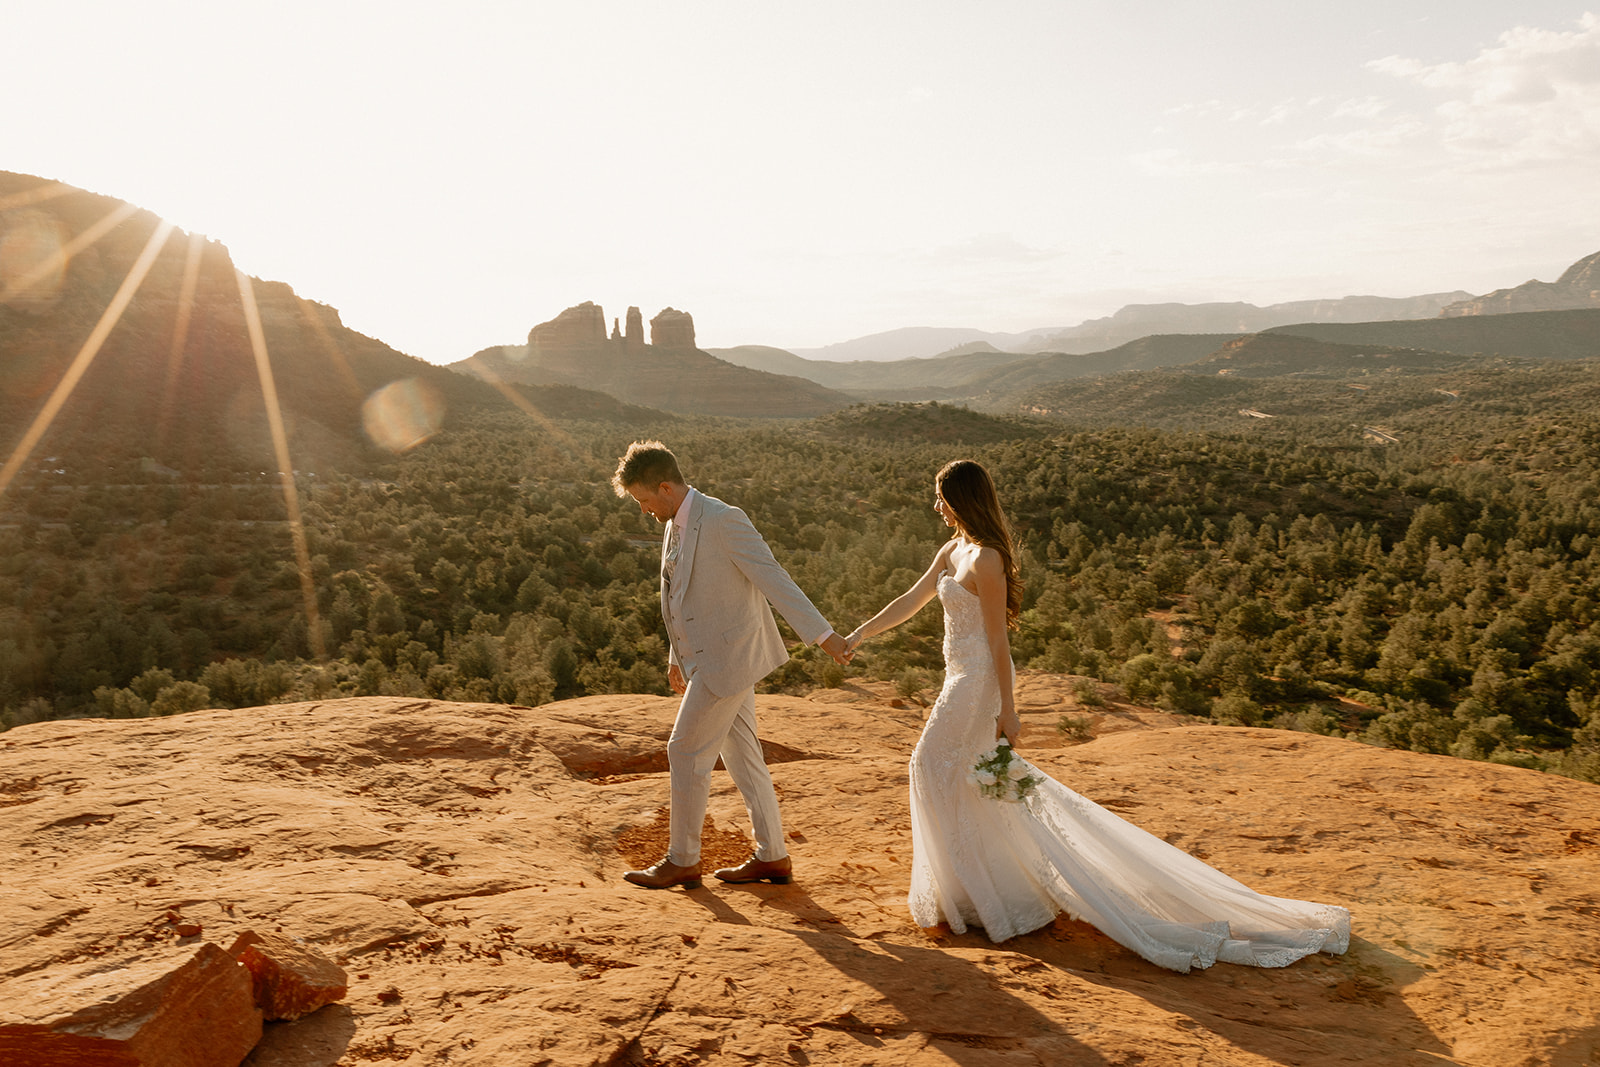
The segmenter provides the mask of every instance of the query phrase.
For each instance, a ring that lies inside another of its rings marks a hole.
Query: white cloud
[[[1377,119],[1390,109],[1390,102],[1375,96],[1344,100],[1336,104],[1331,114],[1333,118]]]
[[[1579,19],[1577,30],[1557,31],[1518,26],[1501,34],[1495,45],[1464,61],[1427,64],[1412,58],[1391,55],[1368,63],[1369,69],[1413,84],[1438,97],[1427,132],[1444,149],[1491,167],[1519,166],[1533,163],[1600,158],[1600,17],[1590,13]]]

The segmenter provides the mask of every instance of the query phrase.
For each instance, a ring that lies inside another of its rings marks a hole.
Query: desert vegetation
[[[747,510],[800,583],[834,622],[848,628],[914,581],[946,534],[931,510],[933,471],[957,453],[975,457],[995,471],[1024,550],[1025,614],[1013,641],[1017,663],[1116,684],[1129,699],[1232,723],[1272,725],[1600,778],[1600,637],[1600,493],[1586,415],[1535,416],[1507,397],[1515,433],[1487,412],[1437,397],[1413,417],[1454,420],[1425,434],[1403,425],[1401,446],[1373,447],[1327,414],[1274,419],[1268,428],[1095,428],[991,417],[939,405],[866,405],[806,423],[661,418],[658,424],[532,420],[511,413],[482,414],[361,476],[324,472],[299,478],[317,600],[314,642],[275,479],[244,471],[198,485],[166,472],[118,471],[113,485],[42,472],[10,493],[0,542],[0,704],[6,725],[59,716],[138,716],[345,694],[385,694],[531,705],[592,692],[667,692],[656,588],[659,529],[607,485],[615,457],[636,435],[662,435],[680,452],[692,483]],[[868,647],[848,671],[804,648],[765,685],[798,692],[865,674],[920,695],[938,683],[942,621],[935,609]]]

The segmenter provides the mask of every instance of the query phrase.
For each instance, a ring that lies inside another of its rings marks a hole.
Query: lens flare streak
[[[162,407],[158,418],[156,440],[164,445],[173,414],[179,377],[186,353],[187,341],[198,283],[205,237],[196,233],[189,235],[184,270],[181,281],[177,313],[168,358],[162,397]]]
[[[5,464],[0,470],[0,497],[4,494],[23,463],[45,433],[93,361],[145,278],[175,227],[163,220],[157,226],[83,346]]]
[[[42,203],[70,193],[75,189],[64,183],[57,182],[38,185],[25,191],[0,198],[0,213],[18,208]]]
[[[482,360],[472,359],[473,372],[498,391],[514,406],[534,420],[544,429],[559,440],[566,442],[572,442],[571,435],[557,426],[541,412],[526,398]]]
[[[309,555],[289,453],[285,428],[252,281],[244,272],[236,269],[235,275],[242,301],[247,329],[259,377],[299,572],[308,629],[308,637],[315,660],[326,658]]]
[[[54,273],[64,272],[66,266],[76,254],[94,243],[141,209],[132,204],[121,204],[30,270],[12,281],[0,295],[0,303],[10,302],[29,292],[35,284]],[[160,224],[169,233],[175,226],[162,220]]]

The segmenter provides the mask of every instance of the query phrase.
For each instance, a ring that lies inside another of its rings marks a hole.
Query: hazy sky
[[[541,2],[82,2],[7,3],[0,37],[0,164],[132,201],[227,244],[243,269],[340,308],[348,325],[436,363],[525,338],[529,327],[587,299],[618,317],[633,303],[649,318],[666,305],[693,313],[702,348],[754,343],[806,348],[913,324],[1009,331],[1076,324],[1131,302],[1241,300],[1257,303],[1361,293],[1396,296],[1547,280],[1600,246],[1600,11],[1595,1],[986,0],[982,2]]]

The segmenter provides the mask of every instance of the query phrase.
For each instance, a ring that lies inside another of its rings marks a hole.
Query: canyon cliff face
[[[758,695],[757,710],[796,868],[796,882],[651,892],[621,882],[622,871],[658,860],[666,845],[666,744],[677,701],[648,695],[597,696],[531,708],[371,696],[149,719],[48,721],[0,733],[0,1030],[36,1016],[41,989],[71,996],[125,970],[135,976],[256,930],[324,954],[349,977],[340,999],[291,1021],[267,1022],[247,1067],[326,1067],[384,1061],[457,1067],[702,1064],[1251,1065],[1590,1064],[1600,1052],[1600,888],[1600,787],[1525,770],[1383,749],[1310,734],[1204,725],[1121,703],[1078,707],[1072,677],[1021,671],[1022,749],[1057,780],[1264,893],[1347,905],[1354,915],[1351,950],[1272,971],[1221,965],[1186,976],[1158,969],[1070,917],[1007,942],[914,927],[906,910],[911,843],[905,768],[926,711],[895,699],[888,683],[854,682],[806,698]],[[751,847],[740,795],[721,771],[714,774],[704,861],[710,868],[743,861]],[[1072,746],[1056,726],[1065,711],[1091,719],[1095,740]]]
[[[1600,307],[1600,251],[1574,263],[1553,283],[1531,280],[1513,288],[1497,290],[1486,295],[1452,303],[1440,311],[1440,317],[1453,317],[1592,308]]]

